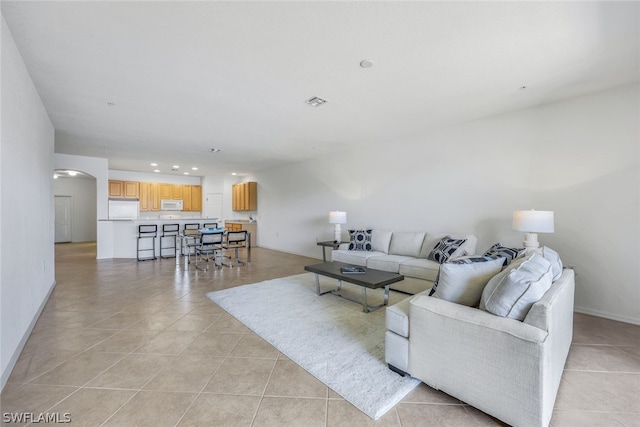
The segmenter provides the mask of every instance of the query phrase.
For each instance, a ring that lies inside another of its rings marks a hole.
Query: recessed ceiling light
[[[210,152],[216,153],[221,151],[221,149],[217,148],[210,148]]]
[[[156,163],[151,163],[150,165],[154,167],[158,166],[158,164]]]
[[[232,172],[231,175],[236,176],[237,174],[238,173]]]
[[[199,170],[198,169],[197,167],[192,167],[191,169],[195,171]]]
[[[360,62],[360,66],[363,68],[371,68],[373,65],[374,64],[372,60],[365,59]]]
[[[155,170],[153,171],[157,173],[161,171],[159,169],[155,169]]]
[[[185,172],[182,174],[186,175],[189,175],[189,172]]]
[[[174,165],[173,167],[174,169],[178,169],[181,167],[177,165]]]
[[[322,105],[326,103],[327,102],[326,100],[316,96],[314,96],[306,101],[306,103],[314,107],[317,107]]]

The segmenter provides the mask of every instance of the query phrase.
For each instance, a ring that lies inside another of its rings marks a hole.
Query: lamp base
[[[539,248],[539,244],[536,233],[525,233],[525,239],[523,243],[524,248],[525,246],[526,252],[530,252],[535,250]]]
[[[341,225],[336,223],[335,225],[334,223],[335,228],[334,229],[334,241],[337,243],[341,243],[341,233],[342,235],[341,229]]]

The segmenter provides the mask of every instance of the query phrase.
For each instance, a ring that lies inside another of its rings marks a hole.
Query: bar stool
[[[200,228],[200,223],[184,223],[183,233],[185,237],[185,244],[187,252],[185,255],[188,257],[188,263],[190,263],[190,255],[195,253],[195,249],[199,244],[199,234],[187,235],[186,231],[190,230],[193,232],[197,232]]]
[[[138,225],[137,251],[137,261],[153,260],[157,259],[155,249],[155,242],[157,235],[157,225],[155,224],[151,225],[149,224],[145,225]],[[141,240],[145,240],[148,239],[152,239],[152,244],[151,248],[145,248],[141,249],[140,246]],[[144,258],[140,257],[141,252],[147,252],[152,250],[152,257]]]
[[[179,232],[179,224],[162,224],[162,234],[160,237],[160,258],[176,258],[176,238]],[[167,246],[163,246],[163,241],[168,237],[170,237],[170,244],[172,241],[172,244]],[[172,249],[172,253],[169,255],[163,255],[163,249]]]

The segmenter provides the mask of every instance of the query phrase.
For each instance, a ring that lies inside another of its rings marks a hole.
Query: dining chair
[[[208,268],[208,263],[210,259],[213,259],[214,267],[223,266],[217,262],[222,246],[224,239],[224,231],[217,231],[215,232],[211,232],[203,233],[200,238],[200,244],[196,247],[195,252],[196,257],[195,264],[196,269],[206,271]],[[205,268],[200,268],[198,262],[204,254],[207,264]]]
[[[235,253],[235,258],[236,264],[240,265],[244,265],[244,262],[240,261],[239,256],[239,249],[247,247],[247,237],[248,235],[246,230],[241,231],[231,231],[227,232],[226,238],[222,246],[225,251],[233,250]],[[231,255],[225,254],[224,257],[229,259],[229,264],[222,263],[232,268],[233,266],[232,259]]]

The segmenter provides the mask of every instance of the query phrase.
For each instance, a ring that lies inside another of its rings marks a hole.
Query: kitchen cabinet
[[[124,197],[127,198],[139,198],[140,196],[139,186],[140,182],[134,182],[124,181],[123,184],[123,189]]]
[[[145,182],[141,182],[139,186],[140,194],[139,203],[140,201],[139,207],[140,211],[150,211],[150,183]]]
[[[187,184],[183,190],[183,198],[182,196],[183,204],[183,211],[193,211],[192,206],[192,195],[191,186],[188,185]]]
[[[194,185],[184,185],[182,189],[183,211],[191,211],[198,212],[202,211],[202,187]]]
[[[191,210],[194,211],[202,211],[202,187],[200,186],[190,186],[191,198]]]
[[[173,184],[169,184],[161,183],[159,184],[160,198],[163,199],[172,199],[173,197]]]
[[[149,202],[150,206],[149,207],[150,211],[160,211],[161,206],[160,187],[160,183],[150,183],[149,194]]]
[[[160,202],[159,185],[158,183],[140,182],[139,185],[140,191],[140,195],[139,199],[140,203],[140,211],[160,211]]]
[[[109,183],[109,197],[119,197],[119,198],[123,197],[123,183],[122,181],[118,181],[110,180]]]
[[[253,211],[257,210],[257,182],[244,182],[232,186],[232,210],[237,211]]]
[[[109,180],[109,197],[116,198],[129,198],[138,199],[140,196],[139,186],[139,182],[125,181]]]
[[[183,200],[183,195],[184,191],[183,191],[185,187],[190,187],[186,185],[178,185],[174,184],[172,187],[172,199],[177,200]]]

